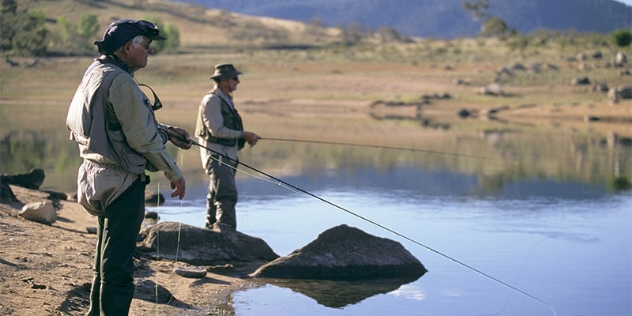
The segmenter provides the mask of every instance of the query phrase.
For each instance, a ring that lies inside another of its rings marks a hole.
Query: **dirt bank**
[[[89,287],[92,275],[93,254],[97,236],[88,232],[87,228],[95,226],[96,219],[83,210],[76,202],[59,201],[57,222],[49,226],[25,220],[16,216],[23,204],[47,199],[49,193],[10,186],[20,203],[10,204],[0,204],[0,277],[0,315],[85,315],[89,304]],[[166,260],[154,260],[141,254],[134,260],[137,267],[135,274],[136,290],[129,315],[234,315],[230,302],[230,294],[234,291],[248,286],[248,281],[231,275],[247,271],[251,267],[245,267],[219,274],[210,272],[202,279],[185,278],[173,273],[173,268],[184,264]]]

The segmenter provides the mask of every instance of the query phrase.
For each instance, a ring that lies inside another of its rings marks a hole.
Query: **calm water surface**
[[[288,177],[284,180],[361,216],[372,220],[418,242],[413,243],[346,212],[307,196],[289,191],[273,183],[251,178],[239,178],[238,230],[263,239],[282,257],[312,241],[323,231],[341,224],[357,227],[368,233],[398,241],[427,267],[430,272],[413,282],[382,291],[373,284],[357,284],[341,282],[291,282],[275,285],[262,283],[234,294],[230,312],[239,315],[526,315],[594,315],[627,316],[632,314],[632,194],[628,191],[617,193],[607,190],[604,185],[557,181],[539,178],[514,181],[490,192],[482,188],[476,176],[437,170],[429,171],[403,163],[387,171],[370,168],[355,169],[353,173],[331,173],[324,170],[316,175]],[[153,209],[159,212],[162,220],[174,220],[202,227],[205,219],[205,187],[201,185],[189,190],[187,199],[182,202],[170,200],[163,206]],[[517,292],[464,266],[469,266],[521,290],[536,299]]]
[[[463,121],[453,128],[439,120],[425,118],[377,120],[370,123],[384,132],[391,131],[390,142],[403,141],[412,148],[426,149],[426,153],[367,149],[344,146],[328,146],[266,142],[241,152],[239,159],[363,217],[367,218],[415,241],[409,241],[346,212],[308,196],[289,191],[279,184],[239,174],[238,228],[241,232],[264,239],[278,255],[284,256],[316,239],[325,230],[343,224],[399,242],[426,266],[429,272],[417,280],[406,284],[391,282],[316,282],[254,283],[251,289],[235,293],[218,313],[244,315],[489,315],[632,316],[632,192],[629,187],[632,176],[632,139],[629,135],[601,134],[583,130],[531,126],[501,122]],[[43,168],[47,174],[43,189],[74,191],[77,168],[81,162],[64,126],[66,104],[49,114],[46,123],[28,121],[42,116],[43,106],[20,104],[19,111],[3,106],[0,118],[0,173],[13,174],[24,173],[33,168]],[[199,153],[192,151],[182,154],[172,146],[170,152],[183,168],[187,182],[187,198],[182,202],[170,199],[157,209],[163,221],[177,221],[202,227],[205,220],[205,200],[207,180],[199,165]],[[335,131],[348,120],[315,119],[310,113],[304,122],[314,130],[314,139],[320,139],[319,131]],[[169,195],[168,185],[163,175],[155,175],[150,188]],[[517,288],[533,297],[518,292],[471,269],[473,268]],[[408,139],[405,135],[432,132],[434,138]],[[360,139],[364,143],[376,145],[372,139]],[[292,137],[291,130],[278,134]]]

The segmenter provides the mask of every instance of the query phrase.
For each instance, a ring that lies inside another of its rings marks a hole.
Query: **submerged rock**
[[[249,276],[251,277],[268,278],[339,280],[355,280],[389,278],[404,278],[414,280],[420,277],[427,271],[423,265],[399,243],[391,240],[370,235],[358,229],[343,224],[321,233],[316,240],[284,257],[279,258],[262,266]]]

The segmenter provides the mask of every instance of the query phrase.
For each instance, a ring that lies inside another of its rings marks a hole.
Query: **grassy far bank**
[[[467,60],[448,56],[439,60],[422,62],[410,60],[405,61],[362,58],[334,52],[327,49],[317,49],[304,51],[252,49],[246,52],[157,55],[151,57],[147,68],[138,72],[137,77],[140,81],[168,88],[172,86],[185,87],[193,85],[209,85],[208,77],[214,64],[224,62],[233,62],[247,73],[243,83],[273,90],[277,87],[285,92],[298,91],[302,94],[306,91],[313,91],[312,95],[321,95],[320,99],[328,99],[328,93],[309,85],[330,83],[330,87],[346,91],[349,99],[363,99],[353,97],[354,93],[367,93],[373,90],[388,95],[375,95],[382,98],[392,97],[399,93],[414,96],[425,91],[462,88],[453,85],[453,80],[459,78],[470,84],[465,87],[474,88],[496,81],[502,85],[526,89],[561,89],[560,94],[573,90],[583,97],[588,94],[589,86],[571,87],[571,79],[578,77],[589,77],[593,83],[607,83],[610,87],[629,83],[631,77],[619,74],[620,68],[613,67],[610,59],[614,58],[614,54],[602,58],[585,61],[565,60],[563,55],[522,58],[501,55],[491,61],[477,60],[475,56]],[[68,94],[73,91],[85,69],[93,57],[39,58],[35,64],[29,67],[33,59],[14,59],[22,63],[22,67],[12,67],[7,63],[2,64],[3,99],[18,96],[24,98],[40,95]],[[527,71],[513,71],[511,75],[497,74],[501,67],[514,64],[529,65],[535,63],[554,65],[559,70],[543,70],[537,74]],[[339,85],[340,80],[357,79],[348,82],[354,84],[365,82],[377,85],[373,87]],[[578,69],[581,63],[590,67],[586,70]],[[352,52],[359,48],[351,47],[347,51]],[[177,90],[181,93],[194,89]],[[554,98],[556,91],[550,91]]]
[[[208,77],[214,64],[228,61],[236,64],[246,73],[239,96],[256,101],[275,98],[371,102],[379,100],[413,102],[423,93],[449,92],[458,96],[464,104],[504,104],[507,100],[478,96],[473,90],[493,82],[503,85],[513,100],[533,98],[539,104],[600,104],[605,98],[598,94],[588,94],[587,87],[569,87],[573,78],[587,76],[593,83],[605,83],[612,87],[630,83],[630,76],[620,76],[612,63],[618,50],[632,57],[632,47],[616,48],[606,34],[587,34],[541,30],[525,36],[521,35],[505,38],[412,39],[400,42],[386,42],[376,34],[361,34],[359,42],[343,44],[343,29],[318,26],[292,21],[247,16],[180,3],[159,0],[61,1],[39,0],[20,2],[23,7],[42,9],[47,19],[46,27],[50,29],[49,51],[62,55],[74,53],[59,45],[57,18],[61,16],[79,17],[84,14],[92,14],[98,18],[98,38],[110,21],[117,19],[155,17],[167,25],[173,25],[180,30],[181,47],[170,55],[153,55],[148,68],[138,72],[138,80],[158,88],[161,96],[183,100],[191,98],[199,99],[200,93],[209,86]],[[1,65],[2,100],[31,98],[38,100],[64,100],[64,96],[71,95],[90,61],[88,57],[21,59],[6,55],[22,66],[12,68],[8,62]],[[525,65],[553,65],[558,71],[543,70],[537,74],[527,71],[514,71],[510,74],[499,72],[501,67],[518,63]],[[457,78],[468,84],[456,87],[452,84]],[[286,47],[278,50],[270,47]]]
[[[230,54],[224,53],[157,55],[150,58],[148,67],[137,73],[137,80],[153,87],[166,105],[195,110],[202,95],[211,88],[210,76],[214,63],[232,62],[245,73],[235,97],[245,105],[257,108],[299,111],[338,111],[343,107],[353,111],[368,110],[370,104],[380,101],[393,102],[419,102],[423,94],[449,93],[452,99],[435,103],[450,111],[466,108],[482,109],[503,106],[535,105],[553,114],[560,113],[560,109],[569,110],[581,118],[589,112],[611,112],[608,116],[630,118],[629,100],[611,106],[604,92],[590,92],[591,85],[572,86],[571,79],[586,76],[594,83],[604,83],[611,87],[632,84],[632,77],[619,74],[620,68],[614,68],[609,63],[610,56],[582,61],[590,67],[586,70],[577,69],[582,62],[563,59],[559,56],[522,59],[505,56],[494,61],[480,61],[476,59],[446,58],[436,62],[417,62],[359,58],[322,49],[300,51],[251,49]],[[39,58],[34,66],[11,67],[6,63],[0,65],[2,85],[0,100],[3,104],[30,102],[63,106],[69,102],[84,71],[91,61],[89,57]],[[524,71],[513,71],[511,75],[498,75],[497,70],[503,66],[518,63],[527,66],[536,62],[555,65],[557,70],[543,70],[539,73]],[[494,97],[476,93],[480,88],[494,82],[501,84],[506,97]],[[23,65],[32,63],[32,59],[22,59]],[[455,85],[454,80],[462,80],[465,84]],[[350,52],[358,48],[351,47]],[[326,105],[334,103],[334,107]]]

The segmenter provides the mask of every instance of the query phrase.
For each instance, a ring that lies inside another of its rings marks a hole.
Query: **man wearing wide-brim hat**
[[[231,64],[219,64],[214,67],[214,74],[210,77],[215,83],[213,89],[205,95],[200,103],[195,133],[199,140],[207,149],[201,149],[201,156],[203,168],[210,177],[207,199],[207,213],[205,227],[210,228],[214,227],[236,229],[237,224],[235,207],[238,199],[238,194],[235,182],[235,174],[238,163],[238,151],[242,149],[246,142],[251,146],[255,145],[260,138],[257,134],[244,130],[241,117],[237,111],[232,97],[232,93],[240,82],[238,76],[242,74]]]
[[[78,171],[78,202],[91,214],[97,216],[97,244],[95,253],[94,274],[90,297],[90,306],[87,315],[128,315],[134,292],[133,274],[134,270],[133,256],[137,238],[145,213],[144,192],[149,179],[145,171],[162,171],[169,180],[174,191],[170,196],[182,199],[185,194],[185,181],[181,171],[165,148],[167,140],[180,148],[189,149],[192,142],[180,141],[159,128],[172,130],[187,140],[189,135],[185,130],[160,124],[156,120],[153,106],[134,78],[134,72],[147,66],[148,54],[153,52],[151,45],[152,40],[165,40],[155,24],[147,21],[126,19],[112,22],[105,32],[102,40],[94,43],[102,55],[87,69],[70,105],[66,123],[71,133],[71,139],[77,142],[83,162]]]

